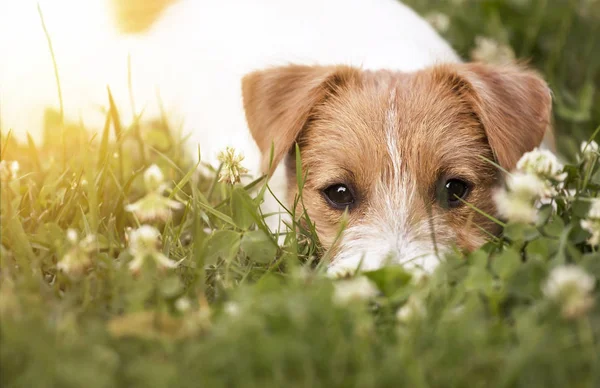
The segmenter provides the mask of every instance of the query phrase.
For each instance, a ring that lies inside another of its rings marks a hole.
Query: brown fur
[[[330,185],[343,182],[355,191],[356,201],[349,212],[349,226],[372,223],[390,216],[386,211],[387,201],[397,199],[412,189],[416,194],[410,201],[398,202],[408,214],[407,223],[426,239],[431,231],[417,226],[429,220],[439,242],[448,243],[452,240],[465,249],[472,249],[483,243],[485,235],[480,228],[492,233],[498,233],[498,227],[466,204],[449,210],[438,201],[437,191],[446,178],[459,178],[471,183],[472,189],[466,200],[478,209],[493,215],[492,191],[498,184],[499,171],[480,157],[497,161],[503,168],[512,169],[520,156],[540,143],[549,125],[551,98],[547,86],[535,73],[516,66],[501,67],[478,64],[441,65],[413,73],[383,71],[369,72],[347,67],[322,67],[292,66],[270,69],[248,75],[243,81],[244,104],[250,130],[263,154],[263,168],[269,172],[270,148],[274,144],[274,166],[283,159],[298,141],[305,172],[308,176],[303,194],[307,212],[316,225],[321,241],[326,248],[331,246],[340,224],[342,212],[329,206],[321,191]],[[394,136],[401,159],[400,169],[396,172],[386,139],[391,107],[394,120]],[[295,184],[289,184],[289,200],[298,192]]]

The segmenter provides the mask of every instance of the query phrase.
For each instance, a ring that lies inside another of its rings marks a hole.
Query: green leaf
[[[205,265],[210,265],[216,263],[219,258],[220,258],[228,262],[232,260],[239,250],[240,246],[241,237],[240,233],[230,230],[220,230],[215,232],[208,238],[205,253]]]
[[[241,248],[250,259],[258,263],[269,263],[274,259],[277,252],[277,247],[263,230],[256,230],[245,233],[241,241]]]
[[[577,200],[573,202],[572,206],[572,210],[573,214],[574,215],[580,218],[584,218],[587,216],[589,209],[592,203],[588,200],[577,199]]]
[[[600,251],[584,254],[581,258],[580,265],[597,278],[600,279]]]
[[[550,256],[555,254],[558,248],[558,241],[556,240],[544,237],[542,237],[529,243],[525,249],[526,255],[528,259],[533,259],[542,261],[546,261]]]
[[[182,283],[178,276],[172,275],[162,280],[160,284],[160,291],[162,295],[167,298],[172,298],[178,296],[182,292],[184,288]]]
[[[471,264],[469,265],[477,267],[486,268],[488,264],[488,262],[489,254],[481,250],[477,250],[475,251],[470,253],[468,256],[467,261]]]
[[[522,223],[512,223],[508,224],[504,230],[504,236],[513,241],[530,241],[539,236],[539,232],[537,230],[534,226]]]
[[[519,267],[522,263],[521,254],[515,250],[511,248],[507,248],[502,252],[494,257],[492,261],[492,267],[495,272],[503,279],[510,277]]]
[[[388,266],[377,270],[367,271],[363,274],[375,283],[380,291],[386,296],[391,296],[401,288],[410,282],[412,275],[400,266]]]
[[[547,225],[543,227],[543,232],[552,237],[560,237],[564,230],[565,226],[564,222],[561,218],[557,217],[554,217],[554,219],[550,221]]]
[[[252,214],[253,211],[256,212],[256,205],[246,190],[239,187],[233,189],[230,202],[232,218],[236,225],[243,230],[248,230],[253,224],[255,219],[258,218],[258,214]]]
[[[575,224],[571,232],[570,237],[570,241],[575,244],[579,244],[584,242],[588,239],[590,234],[585,230],[583,229],[579,223]]]
[[[464,282],[465,289],[468,291],[481,291],[488,295],[491,292],[493,284],[493,277],[491,273],[486,269],[479,266],[475,266],[470,268],[468,275]]]
[[[538,219],[537,226],[541,226],[547,223],[551,216],[553,212],[553,208],[552,206],[548,204],[549,205],[542,205],[538,211]]]

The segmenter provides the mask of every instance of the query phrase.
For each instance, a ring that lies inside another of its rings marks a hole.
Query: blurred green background
[[[403,0],[426,18],[450,43],[464,60],[479,59],[495,62],[501,62],[512,57],[527,61],[544,75],[554,93],[554,118],[559,152],[570,158],[578,148],[581,140],[587,139],[600,124],[600,4],[600,0]]]

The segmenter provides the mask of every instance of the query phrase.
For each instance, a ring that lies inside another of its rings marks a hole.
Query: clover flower
[[[595,160],[598,156],[600,152],[599,145],[593,140],[589,142],[582,142],[580,147],[580,151],[582,155],[582,158],[586,166],[586,167],[590,167]]]
[[[178,263],[168,258],[158,250],[160,235],[159,231],[154,227],[147,225],[143,225],[139,228],[132,231],[129,237],[129,251],[134,258],[129,263],[129,270],[136,274],[139,272],[147,260],[152,260],[159,269],[170,269],[178,267]]]
[[[340,280],[335,283],[333,298],[334,303],[341,305],[346,305],[352,302],[357,302],[367,300],[374,297],[379,293],[377,288],[366,276],[360,276],[350,279]]]
[[[144,173],[144,183],[148,193],[144,197],[133,203],[125,206],[125,210],[134,214],[141,223],[151,223],[157,221],[165,221],[169,219],[173,211],[184,207],[180,202],[175,201],[163,196],[162,193],[166,187],[164,183],[164,175],[158,166],[152,164]]]
[[[471,56],[474,61],[484,62],[494,64],[506,64],[515,61],[515,54],[513,50],[510,46],[502,44],[491,38],[479,36],[475,37],[475,48],[471,51]]]
[[[143,177],[146,190],[150,192],[155,191],[162,191],[163,186],[164,182],[164,175],[161,169],[155,164],[153,164],[145,170]]]
[[[240,315],[240,307],[238,303],[230,301],[227,301],[223,306],[223,311],[228,315],[232,317],[236,317]]]
[[[220,152],[218,156],[218,160],[223,164],[219,176],[219,182],[226,182],[232,185],[239,183],[241,179],[241,175],[246,173],[249,171],[240,164],[244,158],[243,154],[237,153],[235,149],[227,146],[225,150]]]
[[[20,166],[18,161],[9,162],[3,159],[0,163],[0,179],[3,181],[9,181],[17,178],[20,170]]]
[[[184,206],[178,202],[165,197],[157,193],[153,192],[148,194],[139,200],[125,207],[126,211],[134,213],[140,222],[145,223],[151,223],[157,221],[167,221],[171,216],[173,210],[181,209]]]
[[[593,140],[592,139],[589,143],[587,142],[582,142],[580,148],[581,153],[585,156],[592,157],[596,155],[600,152],[600,148],[597,142]]]
[[[561,314],[568,319],[574,319],[586,313],[593,305],[594,301],[591,294],[595,285],[595,278],[579,267],[574,265],[564,265],[555,268],[552,270],[542,288],[543,294],[549,299],[561,306]]]
[[[188,297],[179,297],[175,302],[175,306],[178,311],[182,313],[187,312],[191,307],[191,303]]]
[[[527,152],[521,157],[516,166],[517,170],[527,173],[534,174],[543,179],[547,179],[562,182],[566,178],[567,174],[563,172],[564,166],[560,163],[555,155],[551,151],[535,148],[534,150]]]
[[[515,173],[508,177],[506,183],[506,189],[501,189],[494,194],[494,200],[500,214],[510,221],[517,222],[532,223],[537,220],[537,210],[536,205],[540,199],[547,198],[552,195],[553,191],[551,186],[536,175],[524,173]]]
[[[422,300],[414,295],[412,295],[402,307],[397,310],[396,317],[399,322],[406,323],[423,318],[426,316],[427,311],[424,304]]]
[[[580,222],[582,228],[588,231],[592,236],[588,239],[588,243],[593,246],[597,246],[600,245],[600,199],[595,199],[592,204],[589,210],[586,218]]]
[[[63,272],[72,278],[79,278],[93,264],[90,256],[93,251],[97,249],[96,239],[94,235],[89,235],[82,240],[80,240],[77,232],[73,229],[68,229],[66,237],[68,244],[70,247],[61,259],[57,262],[57,269]]]

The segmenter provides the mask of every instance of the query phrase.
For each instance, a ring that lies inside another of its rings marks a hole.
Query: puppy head
[[[486,233],[499,233],[498,226],[472,208],[495,216],[492,193],[500,178],[499,170],[485,159],[494,161],[507,170],[512,169],[522,154],[539,145],[549,127],[551,108],[550,92],[545,82],[534,73],[517,66],[498,67],[480,64],[454,64],[438,66],[412,73],[381,71],[370,72],[348,67],[287,66],[251,73],[243,79],[243,97],[249,128],[263,155],[263,169],[269,173],[284,159],[289,173],[288,201],[296,195],[293,144],[299,144],[304,171],[308,173],[303,193],[306,211],[315,224],[323,247],[333,249],[333,263],[337,268],[356,267],[362,260],[362,268],[376,268],[386,260],[432,267],[438,262],[435,254],[450,248],[453,244],[471,250],[484,242]],[[348,209],[348,224],[341,241],[333,244],[345,209]]]

